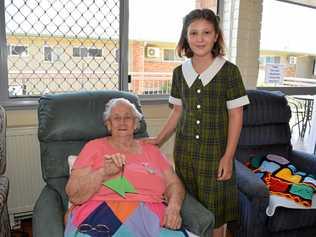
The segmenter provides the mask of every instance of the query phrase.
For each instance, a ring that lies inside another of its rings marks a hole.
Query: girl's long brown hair
[[[199,20],[205,20],[207,21],[214,26],[215,32],[217,35],[218,33],[217,41],[215,42],[211,52],[214,58],[219,55],[225,55],[224,50],[225,46],[224,45],[223,34],[221,28],[220,30],[219,21],[219,17],[215,15],[215,14],[212,10],[208,9],[195,9],[185,16],[183,23],[182,31],[181,34],[180,39],[177,45],[176,50],[179,57],[185,56],[189,58],[193,57],[193,52],[190,47],[187,38],[187,33],[189,25],[194,21]]]

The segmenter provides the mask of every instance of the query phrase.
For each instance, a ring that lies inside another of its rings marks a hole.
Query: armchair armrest
[[[213,214],[194,198],[189,194],[187,193],[183,202],[181,210],[181,214],[183,221],[183,226],[191,232],[201,237],[207,237],[212,236],[212,233],[213,227],[215,223],[215,218]]]
[[[5,207],[5,205],[7,201],[9,186],[9,182],[8,178],[4,176],[0,176],[0,211],[4,205]]]
[[[235,160],[236,174],[237,185],[239,190],[240,191],[251,201],[254,199],[260,199],[261,204],[267,203],[266,204],[265,206],[267,206],[269,202],[269,191],[268,189],[262,180],[258,177],[249,169],[247,167],[237,160]]]
[[[60,195],[56,191],[52,189],[47,186],[45,186],[40,195],[35,205],[33,212],[33,237],[60,237],[64,236],[64,212],[63,203]]]
[[[288,158],[291,163],[300,171],[316,175],[316,156],[308,153],[294,150],[293,149],[291,153],[290,153]]]

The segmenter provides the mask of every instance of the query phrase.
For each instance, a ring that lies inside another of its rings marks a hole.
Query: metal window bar
[[[15,1],[5,0],[5,13],[6,39],[8,50],[8,88],[10,97],[28,97],[39,96],[48,92],[52,93],[85,90],[112,89],[119,89],[119,66],[116,53],[120,46],[120,0],[71,0],[67,1],[57,0],[39,0],[25,1],[19,0]],[[79,50],[79,57],[73,57],[76,48],[85,48],[87,56]]]

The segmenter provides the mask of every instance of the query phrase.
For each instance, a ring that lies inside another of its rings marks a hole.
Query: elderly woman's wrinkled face
[[[134,115],[130,106],[124,103],[119,103],[114,107],[112,108],[110,117],[109,118],[106,122],[107,127],[111,130],[112,136],[128,136],[133,135],[133,133],[136,128],[136,119]]]

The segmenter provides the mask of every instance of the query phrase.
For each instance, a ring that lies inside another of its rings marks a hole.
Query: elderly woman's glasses
[[[107,237],[111,236],[110,233],[110,228],[106,225],[102,224],[98,224],[94,226],[93,226],[89,224],[81,224],[80,226],[79,224],[78,231],[81,233],[89,233],[93,231],[95,231],[99,233],[103,236]]]

